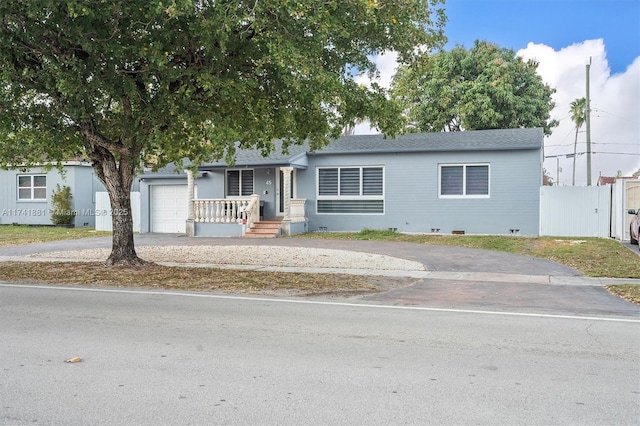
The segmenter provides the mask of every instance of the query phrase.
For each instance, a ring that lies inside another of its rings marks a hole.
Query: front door
[[[277,212],[278,216],[284,216],[284,174],[282,169],[278,169],[277,178],[278,181],[277,184],[278,191],[277,196]],[[291,184],[289,198],[294,198],[295,190],[295,178],[296,174],[294,168],[291,175]]]

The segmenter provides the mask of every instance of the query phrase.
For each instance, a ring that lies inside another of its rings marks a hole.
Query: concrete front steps
[[[280,234],[281,220],[273,219],[275,220],[270,220],[255,222],[251,228],[247,229],[245,233],[245,237],[250,238],[274,238]]]

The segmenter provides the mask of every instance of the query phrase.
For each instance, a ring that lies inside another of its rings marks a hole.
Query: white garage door
[[[150,208],[151,220],[151,232],[162,233],[186,233],[186,222],[188,211],[188,200],[187,185],[155,185],[151,187],[151,204]]]

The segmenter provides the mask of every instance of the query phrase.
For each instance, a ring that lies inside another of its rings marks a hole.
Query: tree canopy
[[[427,54],[412,64],[400,66],[392,84],[392,97],[402,103],[408,122],[408,131],[451,131],[530,127],[542,127],[548,136],[558,123],[550,118],[550,112],[555,105],[551,98],[555,90],[546,85],[536,71],[538,63],[532,60],[525,61],[512,51],[484,41],[476,41],[469,51],[461,46],[432,55]]]
[[[141,165],[153,160],[158,167],[187,158],[195,164],[222,157],[233,162],[234,143],[268,152],[274,139],[282,139],[287,144],[310,140],[313,146],[320,146],[356,119],[367,117],[386,134],[400,131],[397,111],[379,86],[363,87],[353,82],[353,73],[377,73],[370,56],[383,51],[397,51],[401,62],[408,63],[415,59],[417,45],[427,50],[442,45],[445,16],[439,0],[384,1],[380,0],[262,0],[258,1],[178,0],[37,0],[2,0],[0,8],[0,166],[56,162],[83,156],[92,162],[96,174],[108,190],[113,210],[130,212],[129,189]],[[114,217],[113,249],[108,263],[137,263],[130,217]]]

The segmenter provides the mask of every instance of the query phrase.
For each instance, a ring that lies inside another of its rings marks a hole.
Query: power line
[[[640,153],[630,153],[612,152],[605,152],[599,151],[597,152],[592,152],[592,154],[602,155],[603,154],[622,155],[640,156]]]

